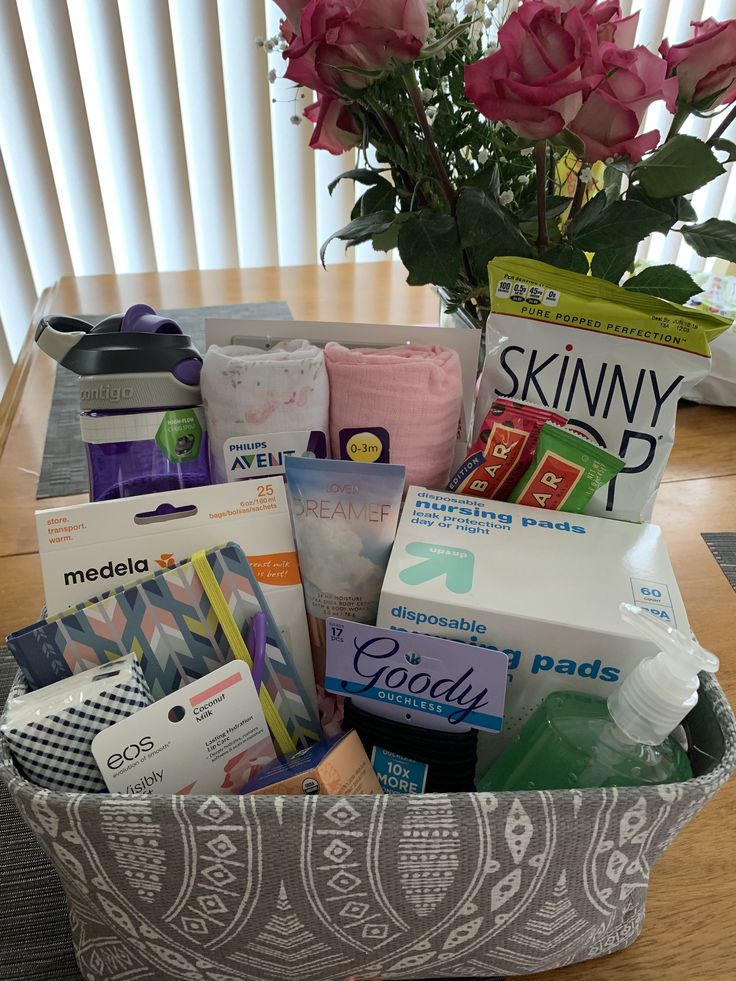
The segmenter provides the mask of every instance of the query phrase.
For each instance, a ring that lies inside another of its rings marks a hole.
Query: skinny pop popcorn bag
[[[499,396],[524,400],[568,415],[570,428],[588,435],[594,442],[626,462],[620,473],[594,495],[584,513],[632,521],[648,521],[674,438],[677,403],[680,393],[705,377],[710,369],[710,341],[728,328],[729,320],[529,259],[511,257],[494,259],[488,264],[492,311],[486,325],[486,355],[475,408],[474,439],[493,400]]]

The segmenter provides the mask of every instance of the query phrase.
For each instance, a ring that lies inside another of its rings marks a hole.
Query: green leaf
[[[517,136],[512,142],[507,145],[504,144],[503,148],[512,151],[531,148],[536,146],[537,140]]]
[[[693,136],[678,134],[640,163],[632,172],[633,176],[640,181],[646,192],[653,198],[677,197],[691,192],[701,187],[725,171],[707,144]]]
[[[477,187],[487,192],[496,200],[500,193],[500,177],[498,165],[494,162],[492,165],[481,168],[463,182],[465,187]]]
[[[654,198],[647,194],[647,193],[641,185],[632,186],[627,195],[627,200],[632,201],[637,201],[646,206],[654,210],[659,211],[671,218],[672,222],[676,221],[677,211],[677,198],[664,197]]]
[[[576,135],[569,130],[565,129],[555,136],[550,139],[551,144],[571,151],[579,157],[583,158],[585,154],[585,149],[583,141]]]
[[[394,186],[384,179],[381,179],[381,181],[367,190],[361,197],[361,215],[365,215],[383,211],[391,211],[395,210],[397,197],[396,190]]]
[[[384,77],[387,73],[387,69],[370,69],[348,64],[332,65],[337,72],[357,75],[374,80],[378,80]],[[354,95],[354,88],[343,83],[339,86],[343,93],[349,96]]]
[[[424,47],[416,60],[423,61],[435,57],[446,49],[455,40],[467,34],[470,26],[467,22],[457,25],[445,35],[432,44]]]
[[[462,253],[456,224],[453,217],[426,209],[419,212],[410,220],[401,225],[398,237],[399,254],[408,272],[407,282],[411,285],[431,284],[450,287],[456,285],[462,264]]]
[[[545,205],[546,217],[549,219],[558,217],[572,204],[572,200],[569,196],[552,195],[546,198]],[[531,202],[519,211],[518,215],[519,221],[534,219],[538,218],[536,201]]]
[[[706,257],[719,257],[732,262],[736,261],[736,223],[717,219],[711,218],[697,225],[684,226],[681,230],[686,242],[700,255]]]
[[[375,251],[388,252],[397,247],[399,231],[401,226],[395,222],[384,231],[375,234],[372,238],[372,245]]]
[[[625,175],[629,175],[634,168],[635,165],[626,157],[616,157],[610,164],[606,164],[606,168],[610,168],[620,172]]]
[[[376,233],[372,238],[372,245],[375,251],[389,252],[398,246],[398,237],[401,225],[414,217],[413,213],[408,212],[404,212],[396,215],[393,223],[384,231]]]
[[[629,291],[650,294],[682,305],[692,296],[702,292],[702,288],[681,268],[672,264],[648,267],[638,274],[628,279],[622,286]]]
[[[561,269],[566,269],[583,274],[587,274],[589,269],[589,262],[584,252],[572,246],[565,244],[554,246],[546,250],[540,257],[541,261]]]
[[[460,193],[457,204],[456,215],[462,246],[466,249],[475,275],[480,282],[484,281],[488,261],[497,255],[511,255],[531,257],[533,253],[514,216],[490,196],[478,188],[464,187]]]
[[[719,138],[713,141],[711,145],[713,149],[722,151],[727,154],[727,162],[731,162],[736,161],[736,143],[727,139]]]
[[[697,221],[697,215],[690,201],[684,197],[675,198],[677,206],[677,219],[684,222],[693,221]]]
[[[523,254],[530,257],[532,252],[519,230],[516,218],[507,210],[479,188],[470,187],[462,190],[459,196],[457,207],[457,219],[463,246],[473,248],[495,242],[526,248]],[[522,253],[511,252],[507,254],[521,255]]]
[[[348,179],[366,185],[376,185],[385,180],[379,172],[366,168],[357,168],[341,174],[328,184],[328,191],[331,196],[333,192],[340,181]]]
[[[610,203],[620,198],[622,192],[623,172],[607,164],[604,170],[604,191],[607,201]]]
[[[607,200],[605,194],[598,193],[592,197],[589,201],[569,224],[567,228],[567,232],[572,238],[576,238],[579,234],[596,225],[599,221],[601,215],[606,208],[607,204]]]
[[[320,252],[320,259],[323,266],[325,265],[325,253],[328,245],[334,238],[349,242],[349,244],[355,245],[368,240],[374,235],[389,228],[396,217],[394,213],[385,211],[358,217],[342,228],[328,237],[321,247]]]
[[[627,245],[637,244],[654,231],[666,232],[671,226],[671,221],[667,215],[633,200],[618,200],[607,206],[596,216],[597,220],[587,225],[581,230],[577,226],[573,231],[574,244],[585,251],[596,251],[610,247],[615,242],[617,248]],[[585,208],[579,217],[585,213]]]
[[[498,164],[494,162],[491,172],[489,181],[488,190],[494,199],[497,200],[500,194],[500,172]]]
[[[641,186],[634,186],[628,194],[628,200],[636,200],[655,210],[660,211],[671,219],[671,227],[678,221],[697,221],[697,216],[689,200],[683,196],[668,198],[654,198],[647,194]]]
[[[689,104],[688,109],[696,115],[702,118],[710,118],[720,113],[709,113],[709,110],[716,108],[722,95],[730,89],[731,81],[721,89],[711,93],[704,98],[696,102]]]
[[[633,265],[637,250],[637,243],[626,246],[604,249],[596,251],[591,262],[591,272],[594,277],[602,279],[618,284],[626,271]]]

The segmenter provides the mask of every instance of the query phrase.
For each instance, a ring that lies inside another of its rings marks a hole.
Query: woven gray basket
[[[190,981],[341,981],[351,975],[400,979],[524,975],[611,953],[632,943],[641,929],[650,870],[663,851],[736,770],[736,719],[715,679],[703,675],[700,703],[688,719],[699,775],[684,783],[657,787],[523,793],[364,797],[184,797],[66,794],[41,790],[22,778],[0,738],[0,773],[19,809],[58,872],[66,892],[77,959],[87,981],[186,979]]]

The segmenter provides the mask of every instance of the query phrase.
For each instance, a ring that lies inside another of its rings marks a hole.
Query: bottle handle
[[[59,364],[63,364],[68,354],[92,329],[92,325],[78,318],[63,316],[48,316],[40,319],[35,332],[35,341],[44,352]]]

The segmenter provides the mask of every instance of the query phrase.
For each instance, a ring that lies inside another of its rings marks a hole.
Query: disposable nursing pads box
[[[171,567],[191,556],[193,552],[233,541],[241,546],[263,590],[273,616],[291,652],[304,687],[316,711],[316,695],[303,594],[283,480],[276,476],[257,481],[216,485],[39,511],[35,514],[46,602],[50,616],[163,568]]]
[[[562,689],[607,696],[643,657],[655,655],[657,649],[620,619],[619,602],[635,602],[685,633],[690,628],[661,533],[658,526],[531,508],[411,487],[408,492],[380,598],[377,625],[441,636],[505,652],[510,658],[504,727],[501,735],[481,734],[478,766],[487,765],[548,693]]]

